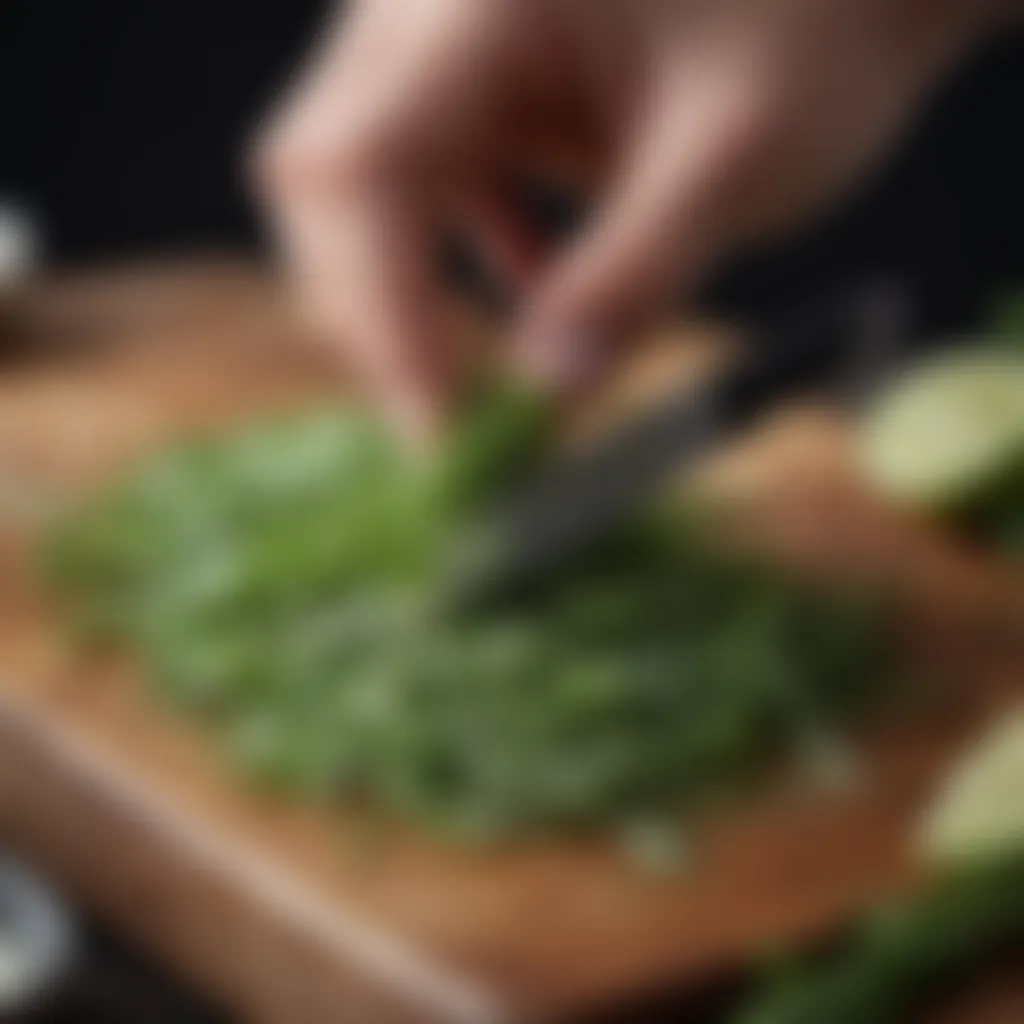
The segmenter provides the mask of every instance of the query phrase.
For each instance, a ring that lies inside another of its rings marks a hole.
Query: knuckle
[[[388,159],[387,146],[371,132],[348,129],[338,125],[325,125],[321,121],[299,117],[258,138],[251,155],[250,168],[258,193],[271,200],[284,196],[332,191],[367,180],[381,169]]]

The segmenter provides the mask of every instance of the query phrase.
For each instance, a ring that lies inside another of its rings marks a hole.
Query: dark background
[[[5,0],[0,3],[0,84],[6,107],[0,144],[0,192],[29,202],[44,224],[49,258],[62,265],[255,244],[258,236],[240,173],[240,152],[262,109],[278,91],[324,15],[323,0]],[[832,282],[879,272],[895,276],[913,290],[928,328],[951,329],[971,320],[996,288],[1024,275],[1024,161],[1017,139],[1024,91],[1024,38],[999,42],[971,63],[940,95],[894,162],[826,225],[725,273],[712,294],[729,306],[757,310],[790,302]]]

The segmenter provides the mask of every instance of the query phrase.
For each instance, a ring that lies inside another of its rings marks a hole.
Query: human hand
[[[417,436],[434,428],[460,382],[457,361],[443,312],[435,255],[437,236],[453,227],[464,231],[521,301],[513,342],[526,367],[558,388],[577,388],[600,374],[631,335],[679,289],[694,288],[726,255],[812,215],[840,196],[882,155],[938,76],[998,17],[999,0],[491,0],[363,0],[328,29],[298,86],[268,127],[258,154],[260,177],[285,258],[316,330],[348,355],[400,427]],[[508,198],[507,182],[518,175],[584,183],[594,197],[594,213],[584,229],[558,251],[545,251]]]

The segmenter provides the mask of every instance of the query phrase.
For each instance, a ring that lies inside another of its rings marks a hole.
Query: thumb
[[[676,90],[653,110],[593,219],[537,286],[517,335],[518,355],[529,375],[558,390],[575,390],[588,384],[606,368],[625,342],[680,291],[691,290],[728,249],[737,229],[738,201],[750,180],[763,123],[754,105],[725,87],[715,96],[705,89],[688,91],[694,98],[681,104]]]

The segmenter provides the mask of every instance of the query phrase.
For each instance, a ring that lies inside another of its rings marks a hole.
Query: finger
[[[480,60],[480,26],[472,16],[448,25],[450,12],[483,6],[450,3],[413,6],[385,32],[372,20],[361,26],[361,43],[344,43],[338,56],[322,58],[262,150],[263,179],[273,219],[302,303],[317,330],[337,351],[346,353],[406,433],[420,434],[434,423],[447,394],[449,358],[431,252],[438,196],[435,184],[464,134],[470,139],[482,90],[470,88]],[[393,40],[388,72],[370,84],[359,81],[366,48],[379,49],[382,37]],[[385,12],[398,8],[382,3]]]
[[[518,333],[519,351],[529,372],[556,388],[574,389],[585,385],[600,374],[626,339],[660,309],[676,289],[692,289],[728,247],[736,232],[739,201],[756,168],[756,156],[767,126],[765,111],[740,75],[706,75],[700,83],[673,83],[651,109],[622,170],[614,180],[593,220],[540,283]]]
[[[432,436],[438,428],[451,384],[451,353],[448,346],[429,247],[430,236],[425,219],[408,196],[398,190],[380,186],[349,190],[326,201],[319,197],[290,203],[277,218],[281,247],[299,302],[315,332],[381,403],[392,422],[406,439],[418,443]]]
[[[335,189],[340,181],[355,176],[372,177],[377,173],[436,176],[462,159],[472,162],[492,99],[485,84],[494,81],[493,66],[500,51],[501,25],[487,15],[488,5],[447,0],[437,3],[408,5],[381,1],[370,5],[314,62],[265,134],[258,156],[262,181],[272,203],[291,193]]]

